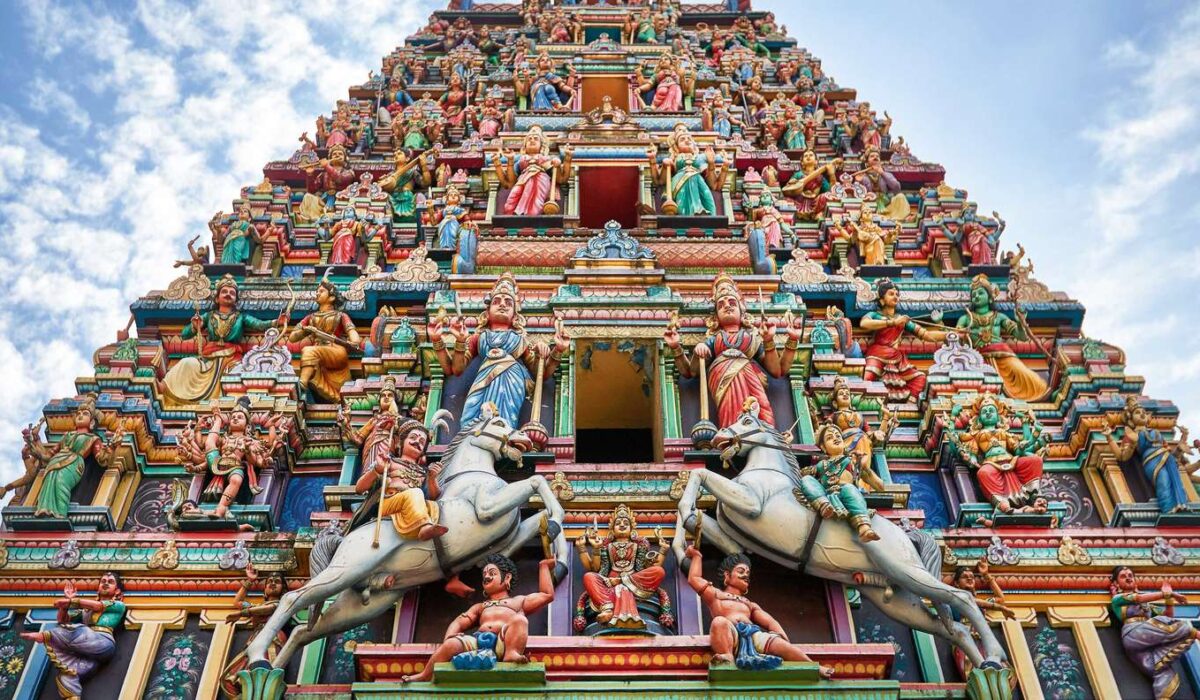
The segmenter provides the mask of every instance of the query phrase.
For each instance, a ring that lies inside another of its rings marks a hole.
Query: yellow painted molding
[[[1010,621],[1018,625],[1023,628],[1032,628],[1037,626],[1037,611],[1032,607],[1018,607],[1009,605],[1016,617]],[[1000,611],[985,610],[984,613],[990,623],[1003,623],[1009,620]]]
[[[1016,676],[1024,700],[1044,700],[1044,696],[1022,626],[1028,626],[1022,620],[1003,620],[1000,625],[1007,644],[1010,665]],[[1026,617],[1021,614],[1023,612],[1036,623],[1036,613],[1031,609],[1018,610],[1018,617]]]
[[[229,607],[222,607],[220,608],[208,608],[199,611],[200,625],[202,629],[212,629],[221,624],[226,624],[226,616],[239,611],[235,608]]]
[[[139,607],[135,609],[129,609],[126,620],[126,627],[135,630],[147,626],[156,624],[163,625],[165,629],[181,629],[186,622],[188,611],[177,609],[148,609]]]
[[[1111,668],[1108,662],[1097,631],[1097,623],[1104,625],[1109,624],[1108,610],[1100,606],[1054,606],[1047,609],[1047,615],[1052,627],[1071,627],[1077,646],[1095,696],[1099,700],[1121,700],[1121,696]]]
[[[1089,622],[1100,627],[1105,627],[1109,625],[1110,621],[1108,608],[1104,606],[1086,605],[1055,605],[1047,608],[1047,615],[1052,627],[1056,628],[1069,626],[1076,623]]]
[[[236,624],[227,622],[222,618],[214,626],[203,672],[198,684],[196,700],[216,700],[219,696],[221,678],[225,668],[233,640]],[[201,614],[202,622],[206,613],[212,612],[226,615],[233,611],[206,611]]]

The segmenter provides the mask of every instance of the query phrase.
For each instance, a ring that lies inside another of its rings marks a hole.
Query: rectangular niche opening
[[[646,339],[581,339],[576,343],[575,458],[576,463],[647,463],[661,460],[661,452],[655,398],[655,343]]]
[[[600,229],[610,220],[617,220],[626,230],[638,226],[638,207],[641,183],[639,167],[618,167],[596,166],[579,168],[579,210],[581,227]]]

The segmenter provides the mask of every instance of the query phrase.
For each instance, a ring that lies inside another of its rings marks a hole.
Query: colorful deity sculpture
[[[645,6],[637,13],[630,13],[626,19],[624,27],[624,33],[627,38],[628,43],[646,43],[653,44],[660,43],[660,38],[656,30],[654,17],[649,6]]]
[[[658,164],[656,151],[648,153],[652,177],[663,186],[663,210],[665,214],[685,216],[704,215],[713,216],[717,212],[713,191],[721,187],[728,167],[728,158],[724,164],[718,165],[716,155],[710,146],[701,152],[692,135],[684,125],[679,124],[668,139],[669,154],[662,164]]]
[[[404,222],[411,221],[416,211],[415,203],[416,199],[415,190],[417,186],[429,186],[431,177],[430,165],[432,151],[426,151],[409,159],[402,150],[396,150],[393,156],[395,167],[393,171],[379,180],[379,188],[389,195],[393,222]]]
[[[358,178],[354,170],[347,166],[347,151],[343,145],[335,145],[328,148],[328,159],[322,159],[310,166],[305,166],[307,194],[320,200],[319,205],[330,208],[335,206],[337,193],[356,182]]]
[[[1188,433],[1186,428],[1181,428],[1179,440],[1171,440],[1171,434],[1151,427],[1151,413],[1139,403],[1136,397],[1126,397],[1125,406],[1121,413],[1118,438],[1111,425],[1106,425],[1103,432],[1109,447],[1118,460],[1127,461],[1137,454],[1147,481],[1153,487],[1156,502],[1161,513],[1171,513],[1191,510],[1190,498],[1183,482],[1185,472],[1190,474],[1192,480],[1196,482],[1198,464],[1188,463],[1182,447],[1187,444]]]
[[[779,248],[785,246],[785,236],[793,236],[793,230],[785,216],[776,206],[775,200],[769,189],[763,188],[756,200],[752,200],[752,208],[748,214],[753,226],[759,228],[763,232],[764,242],[768,248]]]
[[[330,265],[342,265],[355,264],[359,253],[359,241],[363,234],[364,224],[359,219],[353,206],[346,206],[343,211],[341,218],[334,223],[330,230],[330,236],[331,246],[328,261]]]
[[[963,253],[970,261],[970,265],[994,265],[997,261],[996,255],[1000,237],[1004,231],[1006,223],[996,211],[992,213],[997,222],[994,228],[985,224],[978,216],[976,204],[972,203],[965,206],[958,220],[952,222],[958,224],[956,232],[945,226],[949,221],[943,221],[943,231],[948,239],[960,245]]]
[[[94,394],[88,394],[82,398],[72,415],[73,428],[62,435],[58,442],[52,445],[45,443],[36,430],[23,433],[26,448],[31,459],[37,463],[37,469],[44,475],[35,505],[35,517],[66,518],[70,508],[72,492],[82,479],[90,457],[105,469],[113,464],[117,448],[124,438],[124,423],[118,420],[113,431],[106,441],[97,432],[99,415]]]
[[[802,156],[800,169],[783,187],[783,193],[792,199],[796,207],[796,218],[807,221],[819,221],[823,216],[829,200],[829,192],[837,179],[837,173],[842,165],[842,159],[836,158],[823,164],[818,164],[816,153],[809,149]]]
[[[872,464],[874,452],[885,445],[898,423],[893,415],[884,404],[881,411],[881,420],[879,428],[872,430],[865,417],[854,407],[853,398],[849,385],[844,377],[837,377],[834,381],[829,422],[839,428],[847,452],[855,457],[862,483],[871,491],[884,491],[886,487],[880,477],[875,472]]]
[[[709,89],[706,94],[704,102],[700,107],[702,128],[707,131],[716,131],[723,139],[730,139],[735,132],[742,133],[745,128],[745,123],[733,113],[724,95],[719,90]]]
[[[1189,605],[1187,597],[1174,591],[1170,583],[1163,583],[1157,592],[1139,592],[1137,577],[1129,566],[1117,566],[1113,570],[1110,580],[1111,603],[1110,609],[1115,619],[1121,623],[1121,641],[1126,654],[1143,673],[1152,679],[1155,700],[1168,700],[1176,694],[1181,682],[1175,661],[1186,653],[1200,636],[1200,632],[1189,621],[1174,618],[1176,605]]]
[[[902,187],[898,179],[884,168],[879,150],[872,148],[867,151],[863,157],[864,167],[854,175],[854,181],[873,195],[875,212],[888,218],[903,221],[910,214],[910,204],[901,192]]]
[[[703,578],[702,554],[695,546],[688,546],[685,553],[688,558],[688,584],[699,596],[712,615],[709,633],[714,665],[733,664],[742,669],[759,670],[776,668],[784,661],[812,662],[811,658],[795,644],[791,643],[781,625],[759,605],[748,598],[751,575],[751,561],[746,554],[730,554],[719,564],[718,573],[722,580],[720,588]],[[820,676],[827,679],[833,677],[833,668],[821,664]]]
[[[571,343],[561,326],[556,327],[552,348],[544,342],[531,343],[524,328],[525,320],[520,311],[519,288],[513,276],[507,272],[502,274],[484,300],[485,308],[480,314],[475,332],[468,336],[462,317],[448,321],[439,317],[431,321],[429,331],[439,363],[447,376],[461,375],[473,356],[482,356],[482,361],[469,389],[460,418],[460,424],[468,424],[478,419],[485,404],[494,404],[499,414],[511,425],[518,425],[520,411],[529,392],[538,363],[545,362],[543,370],[546,376],[552,375]]]
[[[282,414],[273,414],[261,423],[269,432],[264,439],[256,435],[249,397],[242,396],[228,414],[222,413],[217,405],[213,405],[208,432],[202,437],[200,429],[191,423],[178,436],[179,459],[190,472],[209,475],[203,494],[203,500],[217,502],[211,516],[218,519],[226,517],[230,506],[237,502],[246,502],[261,491],[258,481],[258,472],[271,465],[275,452],[285,445],[281,433],[286,433],[286,417]],[[193,510],[185,515],[200,515],[199,511]]]
[[[359,448],[362,459],[361,472],[372,471],[392,457],[396,442],[396,425],[402,421],[394,377],[390,376],[384,378],[379,394],[378,405],[374,414],[364,425],[356,430],[350,425],[348,411],[344,405],[338,414],[337,423],[344,439]]]
[[[244,205],[238,208],[237,219],[226,227],[221,240],[221,251],[220,262],[224,265],[244,265],[249,263],[254,245],[259,242],[258,232],[253,223],[250,206]]]
[[[232,606],[236,609],[226,617],[226,622],[233,624],[245,621],[249,622],[251,636],[259,630],[279,605],[280,598],[287,590],[287,581],[281,572],[270,572],[261,583],[262,601],[256,604],[250,603],[247,598],[252,588],[259,585],[259,573],[249,561],[246,567],[246,575],[235,595]],[[237,677],[238,672],[246,668],[248,663],[244,648],[229,661],[221,675],[221,688],[226,696],[231,698],[240,697],[241,687]],[[281,630],[276,636],[269,648],[267,655],[269,660],[273,659],[287,639],[287,634]]]
[[[627,505],[619,504],[610,517],[608,535],[601,540],[594,525],[576,540],[576,548],[586,572],[583,577],[585,592],[579,599],[573,624],[577,633],[584,630],[589,615],[593,615],[596,623],[615,628],[637,630],[645,629],[646,623],[638,606],[640,601],[651,601],[659,606],[658,622],[666,629],[674,624],[669,595],[660,587],[665,575],[663,564],[668,544],[659,529],[655,531],[657,543],[653,548],[647,539],[638,535],[636,515]]]
[[[535,70],[532,75],[527,69],[520,69],[513,77],[514,86],[518,93],[527,97],[530,110],[565,110],[570,108],[567,102],[576,91],[571,82],[556,74],[553,61],[547,52],[543,52],[537,56],[534,65]]]
[[[856,529],[860,542],[870,542],[879,540],[879,536],[870,523],[870,512],[863,493],[858,484],[862,477],[860,455],[849,450],[840,428],[827,422],[817,429],[814,441],[825,455],[801,476],[798,495],[823,518],[845,520]]]
[[[899,290],[890,279],[882,278],[876,282],[877,309],[864,314],[860,322],[861,329],[873,332],[865,350],[866,364],[863,377],[868,381],[882,380],[887,388],[889,401],[904,402],[918,398],[926,384],[926,376],[909,362],[907,355],[899,346],[906,332],[928,342],[940,342],[945,339],[945,332],[920,325],[906,315],[897,312],[900,296]]]
[[[550,155],[549,143],[539,126],[534,125],[525,135],[520,152],[515,154],[503,149],[493,163],[495,171],[502,185],[510,189],[503,205],[503,212],[507,215],[534,216],[558,214],[558,183],[564,181],[569,173],[573,147],[568,146],[563,149],[564,156],[561,160]]]
[[[183,340],[195,339],[197,355],[182,358],[170,368],[159,383],[159,388],[168,404],[187,404],[210,399],[220,393],[220,378],[224,372],[238,362],[247,348],[246,334],[261,332],[287,322],[283,315],[274,320],[259,319],[240,310],[239,305],[240,290],[235,279],[230,275],[225,275],[216,284],[213,308],[203,314],[196,313],[179,334]]]
[[[856,221],[843,223],[836,219],[831,226],[839,236],[853,243],[856,247],[860,264],[876,266],[889,264],[888,246],[894,245],[899,233],[899,226],[893,226],[885,229],[875,222],[871,208],[863,205]]]
[[[1027,401],[1039,401],[1049,390],[1046,381],[1034,371],[1028,368],[1005,341],[1006,337],[1018,340],[1031,340],[1024,313],[1018,304],[1015,308],[1016,321],[994,308],[1000,291],[988,279],[986,275],[980,274],[973,277],[970,288],[970,304],[965,313],[956,324],[958,329],[965,332],[972,347],[994,366],[1003,381],[1004,391],[1010,397]]]
[[[970,467],[977,470],[976,477],[987,500],[1003,513],[1045,513],[1048,505],[1039,492],[1043,468],[1042,452],[1050,439],[1031,412],[1016,416],[1008,403],[992,394],[980,394],[971,404],[957,403],[943,421],[955,453]],[[1020,433],[1011,431],[1019,423]]]
[[[476,106],[476,128],[479,135],[488,139],[497,138],[511,110],[505,108],[502,98],[502,92],[496,89],[488,91],[482,104]]]
[[[802,334],[802,320],[797,318],[786,326],[787,340],[782,354],[775,347],[777,326],[776,322],[763,316],[756,329],[747,312],[736,282],[726,274],[720,274],[714,282],[712,296],[716,314],[710,321],[711,333],[694,348],[694,360],[688,360],[677,328],[669,327],[663,336],[664,342],[676,358],[676,366],[684,378],[695,376],[697,371],[691,362],[701,359],[713,362],[707,372],[707,387],[717,403],[718,427],[725,427],[737,419],[749,399],[754,398],[759,408],[761,421],[774,426],[774,413],[766,391],[768,376],[783,377],[789,371]]]
[[[643,109],[659,112],[677,112],[683,110],[685,97],[692,94],[694,77],[687,73],[670,53],[664,51],[648,75],[638,70],[632,77],[642,101]]]
[[[63,589],[64,597],[55,601],[54,606],[57,611],[57,625],[45,631],[19,633],[24,640],[45,644],[45,650],[58,672],[54,680],[60,696],[68,700],[80,700],[83,696],[83,683],[117,652],[117,644],[113,633],[123,625],[127,611],[123,598],[122,580],[119,573],[110,571],[103,574],[98,581],[96,599],[79,597],[74,583],[68,582]]]
[[[435,248],[457,250],[462,229],[470,220],[470,211],[464,204],[464,196],[457,186],[451,185],[446,190],[443,198],[435,204],[436,208],[435,219],[436,231]]]
[[[986,557],[981,557],[974,566],[956,566],[952,579],[952,585],[971,594],[980,609],[997,611],[1007,619],[1015,619],[1015,612],[1005,604],[1006,598],[996,579],[990,572],[990,566]],[[968,678],[973,665],[960,648],[953,648],[953,654],[956,666],[964,680]],[[987,587],[986,592],[979,589],[980,584]]]
[[[556,560],[552,558],[543,559],[539,565],[539,587],[536,593],[513,596],[512,590],[517,581],[517,567],[510,559],[500,554],[491,554],[484,562],[482,579],[485,599],[454,619],[446,631],[444,640],[431,656],[420,673],[402,677],[403,682],[431,681],[436,663],[450,661],[457,669],[490,670],[499,661],[523,664],[528,662],[525,651],[528,634],[528,616],[552,603],[555,593],[552,573]]]
[[[386,437],[380,436],[372,444],[373,451],[369,469],[365,458],[363,472],[355,484],[355,493],[372,495],[361,511],[364,517],[374,517],[377,509],[380,516],[390,519],[398,534],[407,539],[430,540],[445,534],[449,529],[439,523],[439,509],[436,500],[441,493],[437,480],[441,465],[425,466],[425,453],[429,440],[429,432],[419,421],[408,419],[398,423],[391,423]],[[382,422],[373,427],[381,433]]]
[[[299,380],[301,388],[312,393],[314,397],[334,403],[340,402],[341,387],[349,378],[349,349],[359,349],[361,340],[350,317],[341,310],[343,299],[336,285],[328,280],[323,280],[318,285],[316,293],[317,310],[304,317],[288,335],[291,343],[302,343]]]

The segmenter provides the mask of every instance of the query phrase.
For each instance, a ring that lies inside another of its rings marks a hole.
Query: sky
[[[74,394],[73,378],[90,374],[92,353],[125,326],[131,301],[179,275],[171,266],[193,236],[210,237],[206,223],[216,211],[228,211],[240,187],[259,182],[264,162],[289,156],[318,113],[325,113],[443,2],[343,0],[337,3],[142,0],[118,3],[3,0],[7,21],[0,26],[0,257],[9,292],[0,308],[0,479],[9,480],[19,471],[20,427],[36,419],[46,400]],[[1148,377],[1148,394],[1179,403],[1185,424],[1200,416],[1200,303],[1195,304],[1200,261],[1190,228],[1200,215],[1200,138],[1200,4],[1159,0],[1105,4],[1089,2],[860,2],[842,9],[811,2],[756,0],[822,61],[827,73],[894,118],[893,135],[903,135],[916,156],[945,165],[949,184],[968,190],[983,212],[998,210],[1009,223],[1001,247],[1023,243],[1040,279],[1086,304],[1085,333],[1126,348],[1130,371]]]

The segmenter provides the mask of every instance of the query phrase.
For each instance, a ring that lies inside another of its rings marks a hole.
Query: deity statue
[[[70,700],[80,700],[83,696],[83,683],[114,655],[117,648],[114,633],[124,622],[127,610],[123,599],[122,580],[119,573],[108,571],[99,578],[96,600],[79,597],[73,582],[66,583],[63,590],[64,597],[56,600],[54,605],[57,610],[57,625],[45,631],[23,632],[18,635],[27,641],[44,644],[46,652],[58,671],[55,681],[60,697]]]
[[[725,427],[737,419],[749,398],[755,399],[760,408],[760,419],[766,424],[774,426],[773,410],[766,392],[768,376],[783,377],[789,370],[802,336],[802,319],[793,319],[785,328],[788,337],[782,354],[775,347],[777,322],[762,315],[757,329],[749,317],[737,286],[732,278],[722,272],[713,283],[714,318],[710,320],[710,334],[694,348],[694,357],[713,361],[707,372],[707,384],[717,404],[718,427]],[[664,342],[674,355],[679,372],[685,378],[694,376],[697,372],[682,346],[679,330],[671,325],[663,335]]]
[[[389,517],[398,534],[407,539],[430,540],[445,534],[449,528],[438,523],[439,509],[436,501],[440,494],[437,478],[441,468],[440,464],[425,466],[425,454],[429,439],[429,432],[418,420],[406,419],[400,422],[394,416],[389,424],[386,418],[373,426],[372,442],[369,448],[373,454],[364,455],[364,468],[355,485],[355,492],[359,494],[371,493],[371,497],[358,512],[356,520],[366,521],[378,515]],[[380,434],[384,423],[388,424],[386,436]],[[376,487],[383,477],[386,483]]]
[[[726,157],[724,165],[718,165],[716,156],[711,146],[701,152],[686,126],[679,124],[668,139],[669,155],[660,166],[657,160],[657,152],[652,149],[648,154],[652,177],[664,187],[663,210],[666,214],[683,216],[706,215],[711,216],[717,214],[713,191],[720,188],[724,180],[730,159]]]
[[[467,113],[466,109],[467,105],[468,94],[462,73],[455,72],[450,75],[448,87],[437,101],[442,110],[444,118],[448,124],[458,127],[463,127]]]
[[[769,101],[763,93],[763,84],[760,76],[756,75],[738,86],[734,94],[736,102],[742,104],[746,112],[747,117],[751,124],[761,123],[765,118],[769,105]]]
[[[664,51],[647,77],[639,68],[632,77],[642,101],[642,108],[659,112],[678,112],[683,110],[685,95],[691,95],[695,77],[686,73],[674,57],[668,52]],[[654,94],[648,102],[646,97],[650,92]]]
[[[714,665],[734,663],[740,669],[760,670],[777,668],[783,661],[812,662],[811,658],[796,645],[791,643],[781,625],[766,611],[747,597],[751,579],[751,563],[748,556],[740,553],[728,555],[718,566],[718,575],[722,578],[721,589],[704,579],[701,552],[693,545],[686,548],[686,555],[689,559],[688,584],[697,593],[712,615],[709,633]],[[833,677],[833,668],[821,664],[820,677],[827,679]]]
[[[774,197],[769,189],[763,187],[757,199],[752,201],[749,218],[752,225],[762,230],[765,244],[769,248],[782,248],[785,244],[785,235],[789,237],[793,235],[793,228],[787,221],[785,215],[776,207]]]
[[[648,43],[652,44],[661,43],[655,27],[655,20],[651,13],[651,7],[644,6],[638,14],[630,13],[626,19],[624,27],[624,34],[628,43]]]
[[[35,517],[66,518],[70,508],[72,492],[82,479],[89,457],[94,458],[102,468],[112,466],[116,451],[124,436],[124,424],[119,418],[111,435],[105,441],[97,434],[98,414],[95,394],[88,394],[81,399],[73,415],[73,429],[67,432],[53,446],[44,442],[36,430],[24,434],[25,445],[32,459],[38,463],[38,468],[44,475],[35,506]]]
[[[1139,592],[1135,573],[1128,566],[1116,566],[1111,575],[1110,592],[1112,596],[1110,609],[1115,619],[1121,623],[1121,641],[1127,656],[1146,675],[1152,678],[1154,697],[1158,700],[1168,700],[1174,696],[1181,682],[1175,661],[1185,654],[1200,636],[1200,631],[1187,621],[1175,618],[1175,605],[1189,605],[1187,597],[1174,592],[1170,583],[1163,583],[1159,590],[1154,592]]]
[[[887,246],[894,244],[899,234],[899,226],[895,225],[885,230],[875,221],[870,207],[862,206],[857,221],[844,223],[835,219],[831,227],[841,237],[855,244],[858,254],[860,264],[874,266],[887,265],[889,261]]]
[[[328,262],[332,265],[341,265],[356,264],[359,250],[358,242],[363,233],[363,223],[358,220],[357,213],[353,206],[346,206],[342,213],[342,217],[334,223],[330,231],[331,247]]]
[[[406,110],[407,114],[403,117],[394,120],[391,127],[393,148],[398,148],[409,156],[428,151],[435,142],[440,142],[441,131],[438,122],[429,118],[424,105],[417,103]],[[436,108],[436,102],[432,106]]]
[[[552,572],[556,561],[553,557],[542,560],[539,565],[539,589],[536,593],[514,596],[510,593],[517,580],[517,567],[510,559],[499,553],[487,556],[483,568],[484,602],[476,604],[456,618],[446,630],[445,639],[418,674],[403,676],[402,682],[428,681],[432,679],[435,665],[440,662],[451,661],[457,669],[489,670],[499,661],[528,664],[525,650],[528,634],[528,616],[550,604],[555,594]],[[467,632],[476,627],[475,633]]]
[[[992,394],[980,394],[971,405],[956,404],[950,415],[943,418],[949,439],[956,453],[971,467],[977,470],[977,478],[985,497],[1002,513],[1046,513],[1047,502],[1038,492],[1043,471],[1043,461],[1041,453],[1050,440],[1031,412],[1021,416],[1014,415],[1008,405]],[[1019,421],[1021,433],[1015,435],[1011,430]]]
[[[159,382],[159,388],[169,404],[188,404],[213,398],[220,393],[220,378],[227,369],[237,364],[246,349],[245,334],[262,332],[274,326],[284,326],[287,317],[283,314],[276,320],[262,320],[241,311],[238,306],[240,293],[236,280],[228,273],[216,283],[214,307],[204,314],[195,313],[179,334],[185,340],[196,338],[196,356],[182,358],[176,362]]]
[[[482,106],[476,106],[476,121],[478,134],[482,137],[488,139],[496,138],[499,134],[507,117],[511,110],[505,108],[501,98],[502,93],[498,91],[489,91],[485,97]]]
[[[730,139],[735,131],[741,134],[746,126],[743,121],[734,115],[722,93],[714,89],[710,89],[701,107],[701,124],[703,130],[717,132],[723,139]]]
[[[1140,405],[1136,397],[1128,396],[1121,415],[1120,438],[1116,436],[1112,425],[1106,425],[1103,433],[1113,454],[1121,461],[1128,461],[1136,452],[1148,482],[1153,488],[1156,501],[1161,514],[1192,510],[1183,481],[1183,473],[1189,473],[1192,481],[1197,481],[1197,468],[1200,464],[1189,463],[1183,451],[1188,439],[1188,430],[1181,427],[1179,440],[1172,440],[1172,431],[1164,432],[1151,427],[1151,413]]]
[[[431,321],[429,331],[439,363],[447,376],[461,375],[473,356],[482,355],[482,361],[469,389],[460,418],[460,424],[467,425],[478,419],[485,404],[494,403],[499,414],[511,425],[519,425],[519,414],[529,392],[538,363],[545,362],[544,376],[552,375],[563,355],[570,347],[570,340],[561,324],[556,322],[553,349],[543,341],[530,343],[524,327],[525,320],[520,311],[519,288],[511,273],[504,272],[484,299],[485,309],[479,316],[476,331],[468,336],[461,316],[448,321],[440,316]],[[450,337],[450,348],[445,342]]]
[[[462,192],[455,185],[450,185],[445,192],[444,197],[433,203],[437,207],[435,217],[437,235],[434,248],[455,250],[458,246],[460,233],[463,228],[470,220],[470,210],[464,206],[464,198]]]
[[[1005,229],[1006,223],[996,211],[992,213],[997,222],[994,229],[979,219],[976,204],[971,203],[965,206],[958,221],[959,227],[956,233],[943,225],[943,230],[947,238],[953,243],[960,244],[963,254],[969,258],[971,265],[994,265],[1000,237]]]
[[[513,79],[514,87],[518,94],[524,95],[529,99],[528,108],[534,110],[563,110],[570,109],[563,96],[568,99],[574,95],[574,87],[555,72],[553,62],[548,53],[543,52],[537,56],[534,64],[535,72],[532,76],[527,68],[523,68],[515,73]]]
[[[574,147],[569,145],[563,148],[564,158],[550,156],[549,143],[539,126],[533,125],[526,133],[519,153],[514,154],[502,148],[493,163],[498,178],[503,186],[511,188],[503,204],[503,211],[505,215],[538,216],[546,214],[555,214],[559,211],[558,198],[558,183],[565,181],[569,170]]]
[[[854,175],[854,181],[866,188],[867,191],[874,194],[874,207],[876,212],[888,218],[900,221],[908,218],[911,208],[907,200],[901,192],[902,187],[898,179],[884,168],[879,150],[871,148],[864,155],[864,167]]]
[[[896,313],[901,293],[890,279],[882,278],[876,281],[877,309],[864,314],[860,322],[860,328],[873,333],[865,351],[866,363],[863,378],[868,381],[876,381],[882,379],[888,391],[888,400],[895,402],[904,402],[917,399],[925,387],[927,377],[910,363],[905,353],[899,346],[905,331],[927,342],[942,342],[945,338],[945,331],[922,327],[906,315]]]
[[[800,169],[782,189],[783,193],[791,198],[795,202],[798,219],[809,221],[819,221],[824,214],[829,198],[828,193],[837,179],[837,173],[842,165],[842,159],[836,158],[823,164],[818,164],[816,153],[808,149],[802,156]]]
[[[970,304],[966,312],[957,322],[957,328],[966,332],[972,347],[994,366],[1003,381],[1005,393],[1011,397],[1031,402],[1041,399],[1049,390],[1045,380],[1035,372],[1027,367],[1005,341],[1005,337],[1021,340],[1031,339],[1024,313],[1018,304],[1015,308],[1016,321],[993,308],[1000,292],[988,279],[986,275],[980,274],[973,278],[970,288]]]
[[[408,159],[403,150],[397,149],[393,155],[395,168],[392,172],[380,179],[379,184],[380,189],[389,194],[389,201],[392,208],[393,223],[411,221],[416,211],[415,187],[420,186],[428,187],[431,176],[430,167],[433,150],[427,151]]]
[[[647,625],[638,607],[639,601],[652,601],[661,605],[658,620],[666,629],[674,624],[669,595],[660,586],[665,576],[663,565],[667,545],[660,529],[656,528],[656,547],[652,547],[649,540],[638,535],[636,515],[623,503],[614,509],[610,519],[608,535],[601,540],[594,525],[576,540],[576,548],[586,572],[583,577],[584,594],[579,600],[574,621],[575,630],[580,633],[587,625],[587,612],[594,614],[596,623],[616,628],[640,630]]]
[[[176,268],[181,267],[190,267],[194,265],[205,265],[209,263],[209,248],[206,244],[198,247],[194,246],[200,238],[199,234],[190,240],[187,245],[189,258],[185,260],[176,260],[172,266]]]
[[[881,150],[883,145],[883,137],[888,135],[892,122],[890,115],[885,111],[883,124],[877,121],[867,102],[861,102],[857,106],[853,115],[848,118],[845,125],[847,134],[850,138],[851,149],[855,152],[864,152],[869,149]]]
[[[222,265],[244,265],[249,263],[254,245],[259,242],[259,234],[252,221],[251,211],[248,205],[244,205],[238,208],[238,219],[227,226],[221,240],[222,245],[220,261]]]
[[[847,520],[856,530],[861,542],[879,541],[879,536],[869,523],[871,513],[858,483],[862,478],[860,455],[848,449],[840,428],[827,422],[818,428],[814,440],[825,456],[814,465],[805,469],[798,490],[804,501],[824,518]]]
[[[1008,619],[1015,619],[1015,612],[1005,604],[1005,596],[997,581],[990,573],[990,568],[986,557],[981,557],[974,567],[958,566],[955,570],[952,581],[954,586],[971,594],[980,609],[998,611]],[[963,679],[967,679],[973,666],[962,650],[955,647],[953,653],[955,663]],[[978,589],[980,582],[986,586],[991,594],[985,597]]]
[[[311,196],[319,199],[322,206],[330,208],[335,206],[337,193],[357,181],[355,171],[347,167],[347,152],[344,146],[336,145],[329,147],[327,159],[321,159],[315,164],[302,167],[306,173],[306,200]]]
[[[234,612],[226,616],[226,623],[237,623],[244,620],[249,622],[250,639],[254,636],[275,611],[283,594],[287,591],[287,583],[282,573],[272,571],[261,584],[262,600],[259,604],[251,604],[247,599],[251,589],[259,583],[259,574],[252,563],[247,563],[245,577],[241,583],[233,601]],[[244,648],[229,661],[221,675],[221,687],[226,697],[235,698],[241,695],[241,687],[237,677],[238,672],[249,666]],[[287,640],[287,633],[281,630],[269,646],[267,654],[268,660],[273,660],[281,647]]]
[[[242,396],[228,415],[222,413],[217,405],[213,404],[211,422],[207,433],[202,442],[199,428],[189,424],[178,436],[179,459],[190,472],[210,475],[203,493],[203,500],[218,502],[211,516],[218,519],[226,517],[229,507],[237,501],[245,502],[261,491],[258,482],[258,471],[270,465],[275,452],[285,444],[279,430],[286,419],[283,414],[274,414],[261,423],[269,431],[265,439],[256,436],[248,397]],[[184,515],[196,516],[203,515],[197,509],[192,509]]]
[[[301,350],[301,368],[299,379],[301,389],[311,392],[315,397],[334,403],[340,402],[341,386],[350,378],[348,349],[358,349],[362,342],[350,317],[340,310],[344,302],[336,285],[326,279],[318,284],[316,295],[318,310],[305,316],[289,334],[288,338],[291,343],[306,343]]]
[[[899,423],[884,404],[881,408],[882,417],[879,429],[872,430],[866,419],[853,405],[853,398],[848,384],[844,377],[837,377],[834,381],[829,419],[830,423],[839,429],[847,452],[855,457],[858,463],[857,468],[862,481],[870,491],[879,492],[886,490],[885,484],[875,472],[872,465],[874,450],[883,447]]]

